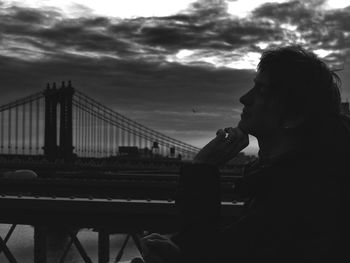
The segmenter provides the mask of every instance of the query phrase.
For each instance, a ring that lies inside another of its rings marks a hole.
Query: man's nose
[[[244,105],[247,105],[252,104],[253,100],[252,91],[252,89],[250,90],[240,97],[239,101]]]

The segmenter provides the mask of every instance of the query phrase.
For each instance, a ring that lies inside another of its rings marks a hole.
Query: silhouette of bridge
[[[3,169],[2,162],[15,159],[24,160],[28,157],[40,160],[32,165],[25,162],[14,162],[12,168],[18,171],[7,171],[2,175],[0,169],[0,224],[12,224],[4,238],[0,237],[0,250],[11,263],[18,263],[7,244],[18,223],[33,226],[34,263],[47,263],[54,255],[56,262],[66,262],[66,256],[73,244],[84,261],[88,263],[93,262],[78,237],[79,228],[89,228],[98,233],[98,263],[110,262],[110,235],[118,233],[128,234],[113,262],[120,262],[130,236],[138,250],[142,251],[139,237],[145,231],[165,233],[177,232],[180,226],[175,203],[179,169],[182,163],[177,156],[181,155],[182,159],[191,159],[199,149],[144,126],[105,106],[76,89],[69,83],[58,88],[55,84],[47,86],[45,90],[7,104],[0,107],[0,161]],[[220,177],[221,195],[221,215],[223,222],[239,215],[243,206],[242,202],[233,200],[232,183],[245,168],[237,167],[234,174],[224,174]],[[124,165],[123,158],[114,163],[114,156],[131,155],[139,159],[134,163],[132,159],[130,166]],[[102,165],[90,166],[90,159],[101,161]],[[86,161],[87,165],[78,166],[83,163],[76,162],[76,158]],[[49,246],[50,243],[60,244],[56,250]],[[112,165],[102,163],[111,157]],[[18,168],[33,169],[28,175],[28,170],[17,170]],[[154,158],[158,156],[171,157],[169,163],[167,158]],[[152,161],[146,161],[144,167],[142,156]],[[58,237],[51,233],[59,233]],[[164,163],[166,168],[162,171]]]
[[[104,158],[122,154],[121,149],[125,152],[136,152],[143,155],[177,157],[190,160],[200,149],[149,128],[130,119],[107,107],[74,88],[69,80],[67,86],[63,81],[60,88],[57,88],[55,83],[47,85],[45,90],[36,93],[1,106],[0,107],[0,155],[15,156],[42,156],[50,161],[61,159],[69,161],[76,157],[83,158]]]

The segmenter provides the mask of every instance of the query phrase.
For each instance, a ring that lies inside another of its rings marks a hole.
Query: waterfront
[[[7,243],[7,245],[19,263],[34,263],[34,245],[33,241],[34,229],[32,226],[24,225],[18,225]],[[81,243],[86,250],[89,256],[93,262],[97,262],[98,258],[97,244],[98,234],[88,229],[83,229],[78,233],[78,237]],[[110,235],[110,262],[113,262],[126,236],[124,235]],[[122,260],[129,260],[139,255],[137,250],[130,238],[127,247],[125,248]],[[66,258],[66,262],[79,263],[84,263],[84,262],[73,244]],[[0,224],[0,236],[4,239],[11,225],[5,224]],[[0,262],[8,262],[3,252],[0,255]],[[58,262],[58,259],[54,260],[49,258],[48,263],[54,262]]]

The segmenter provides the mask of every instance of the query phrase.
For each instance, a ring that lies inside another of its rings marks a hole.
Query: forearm
[[[181,219],[186,224],[191,223],[194,221],[210,221],[218,219],[220,215],[220,174],[218,168],[215,166],[207,164],[187,164],[182,167],[178,183],[176,198],[176,205]]]
[[[220,213],[220,172],[216,166],[207,164],[187,164],[182,167],[181,173],[179,178],[176,202],[179,215],[179,233],[173,237],[173,241],[180,247],[184,258],[190,262],[194,262],[193,260],[201,258],[198,253],[203,253],[203,249],[206,250],[211,247],[210,243],[214,240],[214,236],[217,235]]]

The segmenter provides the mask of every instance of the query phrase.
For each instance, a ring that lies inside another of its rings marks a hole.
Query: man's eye
[[[260,93],[265,95],[268,94],[268,90],[267,92],[266,88],[260,88],[259,91]]]
[[[255,85],[254,89],[260,94],[266,94],[266,90],[263,86],[259,85]]]

